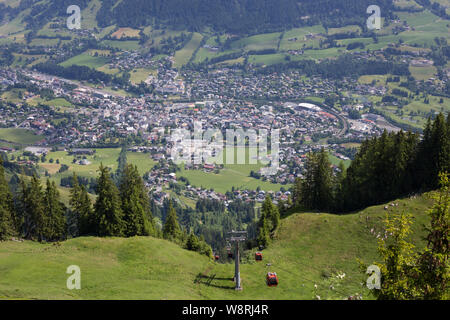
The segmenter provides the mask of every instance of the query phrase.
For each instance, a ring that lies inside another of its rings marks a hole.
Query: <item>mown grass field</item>
[[[100,56],[95,57],[92,53],[92,55],[88,53],[83,53],[67,60],[60,64],[61,66],[66,67],[73,65],[86,66],[92,68],[98,68],[104,66],[109,60],[108,58]]]
[[[299,28],[295,28],[285,32],[280,44],[280,50],[286,51],[287,50],[298,50],[303,48],[303,46],[317,48],[319,45],[319,40],[324,37],[317,36],[320,34],[325,34],[325,29],[320,25],[315,26]],[[313,37],[309,38],[307,37],[313,34]]]
[[[431,78],[436,78],[437,69],[433,66],[425,67],[417,67],[411,66],[410,65],[409,70],[410,71],[412,76],[417,80],[427,80]]]
[[[133,50],[137,50],[141,47],[140,46],[138,41],[130,40],[126,41],[110,40],[105,40],[101,42],[101,44],[111,47],[129,51]]]
[[[256,299],[260,300],[299,299],[344,299],[359,292],[366,299],[372,299],[364,285],[367,277],[359,271],[358,258],[370,265],[379,260],[376,235],[383,232],[382,223],[387,211],[383,209],[384,205],[378,205],[349,215],[334,215],[323,213],[297,213],[283,219],[273,242],[263,252],[263,262],[254,262],[254,251],[243,255],[241,267],[242,291],[235,291],[232,279],[234,272],[234,263],[216,263],[196,253],[184,250],[170,242],[149,237],[119,238],[103,238],[85,237],[73,239],[57,244],[42,244],[34,242],[0,242],[0,298],[7,299],[226,299]],[[426,196],[396,200],[398,207],[389,207],[389,212],[405,211],[414,215],[411,239],[420,250],[425,246],[423,239],[424,233],[422,225],[430,221],[425,211],[433,202]],[[66,286],[68,275],[65,270],[71,265],[78,265],[81,270],[81,290],[69,290]],[[276,287],[266,287],[265,276],[269,270],[278,274],[280,284]],[[346,273],[342,281],[335,277],[337,273]],[[330,289],[330,284],[334,284],[334,289]]]
[[[33,132],[29,130],[17,128],[0,128],[0,140],[3,140],[9,142],[21,144],[32,144],[42,140],[44,136],[37,135]]]
[[[176,67],[180,67],[188,63],[192,56],[194,52],[199,46],[201,41],[202,41],[203,37],[202,35],[198,33],[194,33],[191,40],[180,50],[178,50],[175,54],[174,59],[175,61],[174,66]]]
[[[272,49],[276,49],[281,35],[281,33],[267,33],[248,37],[235,41],[231,44],[232,49],[244,49],[247,51],[257,50]]]
[[[253,159],[250,161],[249,148],[241,148],[235,147],[234,160],[230,161],[226,158],[229,151],[231,152],[231,148],[225,148],[214,158],[207,159],[211,163],[217,163],[217,159],[223,159],[224,168],[217,173],[213,172],[206,172],[203,170],[186,170],[183,164],[179,165],[181,169],[177,176],[187,178],[192,186],[213,189],[218,192],[223,193],[227,191],[231,191],[233,187],[242,190],[246,189],[251,190],[256,190],[259,186],[262,190],[271,191],[269,190],[278,191],[282,187],[288,189],[290,185],[275,184],[261,179],[250,177],[251,170],[256,173],[264,166],[259,160]]]
[[[134,84],[138,84],[147,79],[150,74],[155,75],[156,75],[157,71],[146,68],[137,68],[139,69],[135,69],[131,72],[130,73],[130,81]]]
[[[69,155],[66,151],[49,152],[46,158],[46,163],[38,163],[42,168],[53,171],[55,170],[54,165],[58,166],[55,161],[59,159],[59,166],[63,164],[70,166],[68,170],[62,173],[54,173],[51,178],[53,180],[59,185],[61,177],[72,176],[74,171],[79,176],[90,178],[95,178],[99,175],[97,171],[101,163],[105,166],[109,167],[112,171],[116,170],[118,165],[117,161],[121,148],[104,148],[100,149],[94,149],[97,151],[91,156],[87,155],[86,160],[90,162],[88,165],[73,164],[74,155]],[[141,153],[127,152],[127,162],[137,166],[140,174],[142,175],[153,167],[155,163],[150,157],[149,153]],[[49,162],[53,158],[53,164]]]
[[[257,189],[258,186],[263,190],[270,191],[268,190],[278,191],[282,187],[288,189],[290,185],[273,184],[269,182],[254,178],[249,176],[251,170],[258,171],[261,167],[261,165],[256,165],[244,164],[240,165],[236,164],[237,165],[225,165],[225,168],[221,170],[219,174],[206,172],[199,170],[186,170],[183,168],[180,173],[177,173],[178,176],[182,176],[187,178],[192,186],[201,187],[208,189],[213,189],[218,192],[223,193],[227,191],[231,191],[233,186],[234,188],[242,190],[246,189],[253,190]]]

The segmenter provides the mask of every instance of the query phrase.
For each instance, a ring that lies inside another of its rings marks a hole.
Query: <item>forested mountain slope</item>
[[[95,5],[97,23],[100,28],[115,24],[122,27],[139,27],[151,25],[164,26],[172,28],[193,31],[201,31],[208,28],[214,31],[241,34],[257,33],[290,28],[295,26],[312,25],[320,23],[327,27],[333,27],[351,24],[357,24],[364,28],[367,17],[366,9],[369,5],[376,4],[380,7],[384,17],[390,17],[393,9],[393,0],[379,0],[375,2],[370,0],[204,0],[102,0]],[[42,1],[28,0],[21,0],[19,4],[13,7],[0,3],[2,10],[1,18],[6,15],[11,20],[25,10],[32,9],[22,18],[29,28],[41,27],[56,17],[66,16],[66,9],[71,5],[78,5],[82,10],[87,8],[91,2],[84,0],[46,0]]]

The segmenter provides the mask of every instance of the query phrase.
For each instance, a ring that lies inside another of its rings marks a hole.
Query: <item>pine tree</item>
[[[328,155],[323,148],[319,153],[313,153],[309,154],[305,165],[305,177],[301,186],[301,197],[303,206],[308,209],[323,210],[327,210],[331,208],[333,204],[332,199],[333,181],[331,163],[329,162]]]
[[[191,230],[191,232],[188,237],[186,243],[186,249],[188,250],[195,251],[199,251],[200,247],[200,243],[198,238]]]
[[[33,176],[29,185],[28,186],[22,178],[21,184],[22,194],[22,204],[24,220],[24,233],[26,239],[42,241],[44,240],[45,216],[45,209],[44,198],[41,183],[35,174]]]
[[[11,237],[16,235],[16,230],[15,219],[12,196],[8,184],[5,179],[4,169],[3,165],[3,161],[0,156],[0,240],[5,240]]]
[[[44,238],[48,241],[54,241],[63,239],[65,237],[67,228],[66,222],[65,211],[65,207],[59,200],[59,193],[56,187],[55,182],[50,182],[47,178],[46,188],[44,196],[44,229],[43,234]]]
[[[450,155],[450,151],[448,148],[448,144],[449,134],[447,131],[447,124],[444,116],[441,112],[436,118],[432,126],[431,141],[432,151],[431,149],[433,164],[431,173],[432,179],[430,182],[430,186],[434,188],[439,186],[439,172],[450,172],[450,164],[449,159]]]
[[[296,208],[300,207],[302,203],[302,179],[298,177],[295,180],[293,188],[293,206]]]
[[[262,212],[263,218],[264,216],[267,221],[268,229],[269,234],[273,232],[277,228],[279,224],[280,216],[278,208],[274,205],[269,195],[267,195],[264,202],[262,206]]]
[[[257,242],[259,246],[264,247],[264,248],[268,246],[270,239],[270,234],[268,220],[265,214],[263,213],[259,221],[258,230]]]
[[[114,175],[114,180],[117,186],[119,186],[122,180],[125,168],[127,165],[127,146],[125,145],[123,145],[119,154],[119,156],[117,160],[118,164],[117,170],[116,171]]]
[[[150,202],[146,188],[145,188],[143,180],[140,176],[137,167],[130,164],[125,166],[122,174],[122,178],[120,186],[120,192],[122,204],[122,208],[124,215],[124,220],[126,224],[125,236],[146,236],[154,234],[153,218],[150,209]]]
[[[123,220],[123,213],[121,208],[121,204],[119,192],[112,179],[108,168],[104,167],[102,163],[99,168],[100,175],[97,181],[97,199],[95,203],[95,224],[96,228],[95,232],[100,236],[124,236],[125,224]]]
[[[438,173],[443,172],[450,171],[450,133],[448,129],[449,125],[449,120],[445,121],[444,114],[440,113],[433,122],[432,124],[429,118],[423,134],[423,138],[419,145],[417,159],[415,163],[416,173],[418,178],[416,184],[417,188],[433,189],[439,187],[439,180]]]
[[[177,240],[180,238],[181,234],[181,230],[177,220],[177,217],[176,212],[172,205],[172,203],[170,200],[168,214],[165,223],[163,227],[163,234],[164,238],[172,240]]]
[[[342,210],[344,206],[344,202],[343,199],[345,195],[344,190],[344,182],[346,174],[346,170],[343,162],[341,160],[338,166],[338,171],[335,177],[334,176],[332,196],[333,200],[333,206],[334,210],[338,210],[338,211]]]
[[[92,204],[87,191],[83,185],[79,186],[77,175],[74,172],[73,179],[73,186],[71,190],[70,206],[76,217],[78,227],[78,231],[79,235],[85,235],[94,234],[96,229],[95,222],[95,218],[94,213],[92,208]]]

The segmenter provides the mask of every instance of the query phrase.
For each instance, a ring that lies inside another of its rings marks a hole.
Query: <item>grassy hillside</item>
[[[32,132],[32,131],[24,129],[10,128],[1,128],[0,131],[0,140],[6,141],[14,143],[25,144],[32,144],[37,142],[43,139],[43,136],[37,135]]]
[[[382,221],[386,212],[383,204],[344,216],[314,213],[293,214],[283,219],[276,235],[276,240],[264,252],[264,262],[254,262],[253,252],[244,256],[241,272],[243,291],[237,292],[231,279],[234,272],[234,263],[221,264],[212,262],[206,257],[182,249],[172,243],[159,239],[138,237],[126,239],[114,238],[79,238],[66,241],[60,245],[29,242],[0,242],[0,298],[15,299],[208,299],[313,299],[318,295],[322,299],[340,299],[356,293],[362,293],[364,299],[369,299],[368,290],[361,286],[365,279],[358,270],[357,257],[370,264],[378,259],[376,234],[382,233]],[[389,211],[404,211],[413,214],[414,219],[412,239],[421,249],[424,245],[422,225],[428,221],[426,210],[432,202],[426,195],[415,198],[409,198],[393,201],[399,206],[389,206]],[[81,267],[81,290],[66,290],[66,268],[73,264]],[[275,289],[265,286],[265,274],[269,269],[278,273],[280,284]],[[337,273],[346,273],[342,281],[335,277]],[[335,290],[330,290],[330,284],[334,286]]]

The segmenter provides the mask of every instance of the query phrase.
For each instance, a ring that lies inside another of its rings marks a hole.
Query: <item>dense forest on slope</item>
[[[258,32],[266,32],[306,25],[322,24],[326,27],[332,27],[355,24],[365,28],[368,15],[366,11],[368,6],[374,4],[380,6],[383,17],[392,18],[393,4],[392,0],[285,0],[121,0],[101,0],[101,6],[97,13],[97,21],[100,28],[116,24],[123,27],[140,27],[149,25],[195,31],[204,30],[209,28],[216,32],[226,32],[238,34],[246,34]],[[32,8],[23,20],[29,29],[40,28],[55,17],[67,17],[66,8],[71,5],[78,5],[82,10],[86,8],[89,0],[51,0],[47,1],[21,0],[19,7],[13,8],[8,6],[1,10],[0,19],[6,13],[11,19],[24,10]]]
[[[373,1],[363,0],[238,0],[144,0],[123,0],[117,6],[115,0],[103,0],[103,6],[97,15],[98,24],[103,27],[116,23],[120,26],[131,26],[136,27],[153,24],[163,24],[182,29],[199,30],[209,27],[216,31],[236,33],[248,33],[274,30],[303,25],[310,25],[320,23],[330,27],[351,24],[356,24],[364,26],[367,18],[366,9]],[[392,0],[381,0],[376,2],[386,17],[392,6]]]

